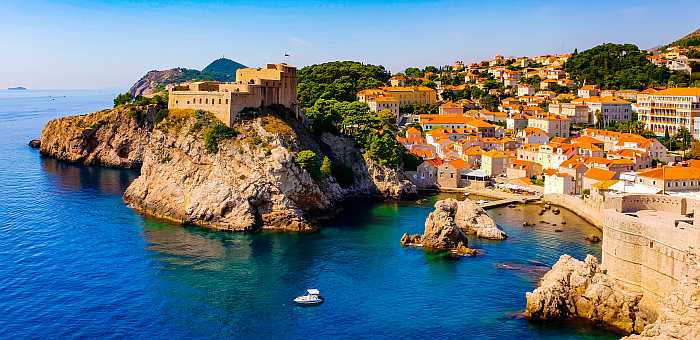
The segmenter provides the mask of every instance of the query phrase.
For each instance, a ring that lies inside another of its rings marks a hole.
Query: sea
[[[175,225],[142,216],[124,204],[121,196],[129,184],[139,175],[138,171],[74,165],[43,157],[26,143],[39,136],[47,121],[61,116],[82,114],[110,107],[118,91],[0,91],[0,339],[115,338],[197,339],[202,338],[321,339],[409,338],[532,339],[614,339],[617,335],[581,322],[546,324],[530,323],[520,315],[525,306],[525,293],[534,289],[544,272],[564,253],[582,259],[589,253],[600,258],[600,245],[587,243],[583,237],[601,232],[570,212],[539,214],[539,205],[497,208],[488,212],[510,237],[502,242],[470,238],[470,247],[481,250],[481,256],[454,258],[441,253],[399,246],[402,233],[420,233],[435,201],[450,195],[432,195],[418,201],[356,202],[343,205],[339,217],[323,225],[319,232],[306,234],[280,233],[251,234],[219,232],[191,226]],[[301,307],[291,301],[311,287],[319,289],[326,302],[317,307]],[[523,221],[536,222],[535,227],[522,227]]]

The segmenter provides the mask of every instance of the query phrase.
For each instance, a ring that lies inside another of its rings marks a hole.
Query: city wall
[[[687,201],[683,198],[655,195],[629,195],[622,197],[614,197],[608,201],[604,210],[602,256],[602,263],[608,274],[620,284],[630,290],[643,293],[647,303],[656,304],[660,298],[667,295],[687,273],[689,257],[696,252],[700,243],[700,231],[692,219],[681,214],[686,212]]]

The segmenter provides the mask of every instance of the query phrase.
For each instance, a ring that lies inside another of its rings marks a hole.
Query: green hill
[[[235,81],[236,71],[240,68],[245,68],[246,66],[232,60],[225,58],[221,58],[214,61],[204,68],[202,71],[203,74],[208,74],[212,75],[212,78],[223,81]]]

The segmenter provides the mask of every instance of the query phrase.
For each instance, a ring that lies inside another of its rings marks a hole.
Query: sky
[[[392,72],[400,72],[407,67],[450,64],[456,60],[472,62],[502,54],[508,56],[528,56],[579,51],[607,42],[636,44],[641,48],[649,48],[670,42],[700,27],[700,0],[651,1],[392,1],[234,1],[62,1],[2,0],[0,5],[0,88],[23,86],[34,89],[126,89],[149,70],[182,67],[201,69],[214,59],[224,56],[251,67],[282,61],[284,53],[290,54],[286,62],[300,67],[333,60],[352,60],[383,65]]]

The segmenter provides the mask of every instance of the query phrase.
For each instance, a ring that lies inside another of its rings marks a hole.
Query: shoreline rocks
[[[557,263],[543,277],[538,288],[531,292],[526,293],[527,306],[524,314],[527,318],[533,321],[559,320],[581,318],[627,333],[640,333],[650,322],[654,313],[642,307],[640,303],[641,295],[624,291],[621,287],[613,282],[600,267],[597,259],[591,255],[586,256],[585,261],[579,261],[568,255],[562,255]]]
[[[506,233],[500,230],[492,218],[486,214],[485,210],[474,201],[467,199],[460,201],[452,199],[447,199],[455,202],[457,205],[457,209],[455,215],[455,223],[467,234],[473,234],[480,238],[495,240],[502,240],[507,238]]]
[[[456,200],[442,200],[435,203],[435,211],[431,212],[426,219],[424,233],[422,237],[422,243],[425,248],[434,249],[447,250],[456,249],[459,244],[469,244],[466,236],[456,223],[454,217],[457,210],[457,205]]]
[[[38,143],[32,141],[30,145],[38,146],[42,155],[73,163],[78,163],[86,166],[97,165],[122,168],[136,168],[140,166],[153,128],[156,110],[155,104],[144,106],[127,106],[104,110],[88,114],[76,116],[67,116],[49,121],[42,131],[41,137]]]

